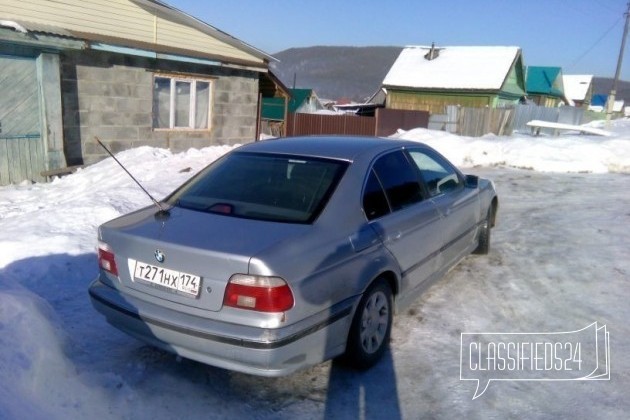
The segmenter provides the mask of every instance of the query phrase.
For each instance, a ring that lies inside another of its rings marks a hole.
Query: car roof
[[[406,146],[419,146],[421,143],[389,138],[352,136],[302,136],[300,137],[293,137],[270,139],[247,144],[237,149],[239,151],[262,153],[285,154],[329,158],[351,161],[356,157],[364,153],[378,154],[385,151]]]

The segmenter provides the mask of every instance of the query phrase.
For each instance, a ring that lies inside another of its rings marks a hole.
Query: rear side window
[[[347,167],[347,162],[307,157],[236,152],[225,156],[208,167],[168,198],[169,204],[194,210],[252,219],[293,223],[311,223],[322,211]]]
[[[363,199],[364,212],[369,220],[379,217],[391,211],[397,211],[423,200],[417,171],[408,160],[403,151],[397,151],[381,157],[374,163],[373,168],[368,177]]]
[[[389,213],[390,211],[388,202],[382,187],[374,171],[371,169],[365,188],[363,199],[363,206],[366,217],[370,220],[377,218]]]

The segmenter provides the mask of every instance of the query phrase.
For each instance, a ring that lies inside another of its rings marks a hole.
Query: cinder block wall
[[[219,67],[160,60],[93,51],[63,53],[61,63],[64,147],[68,164],[90,164],[107,157],[106,152],[93,140],[96,135],[115,152],[145,145],[170,149],[174,152],[215,145],[248,143],[255,140],[258,91],[258,73],[253,71],[228,69]],[[153,76],[155,72],[187,74],[214,78],[212,96],[212,116],[210,129],[201,131],[173,130],[153,130],[152,122]]]

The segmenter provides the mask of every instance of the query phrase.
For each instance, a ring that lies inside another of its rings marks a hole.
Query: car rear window
[[[344,161],[298,156],[240,152],[234,152],[223,157],[209,166],[171,195],[167,200],[170,205],[229,216],[261,220],[294,223],[312,223],[322,211],[348,164]]]

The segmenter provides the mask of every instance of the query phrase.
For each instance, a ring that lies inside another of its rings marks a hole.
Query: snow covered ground
[[[533,137],[528,136],[465,138],[419,128],[399,135],[431,144],[467,172],[494,178],[500,197],[499,223],[493,231],[490,255],[468,257],[439,282],[432,286],[409,311],[396,317],[390,353],[373,369],[359,374],[331,361],[285,378],[267,379],[231,372],[185,360],[143,344],[109,326],[88,302],[87,287],[96,274],[95,239],[99,223],[151,203],[111,158],[48,184],[26,184],[0,188],[0,419],[111,419],[234,418],[455,418],[459,417],[622,418],[630,411],[630,304],[630,122],[620,120],[613,127],[614,136],[605,138],[587,136]],[[492,382],[484,395],[472,401],[475,383],[460,380],[460,333],[465,332],[546,332],[578,330],[596,321],[611,332],[611,381],[539,382]],[[118,157],[156,197],[162,197],[230,147],[216,147],[176,154],[161,149],[144,147],[120,153]]]

